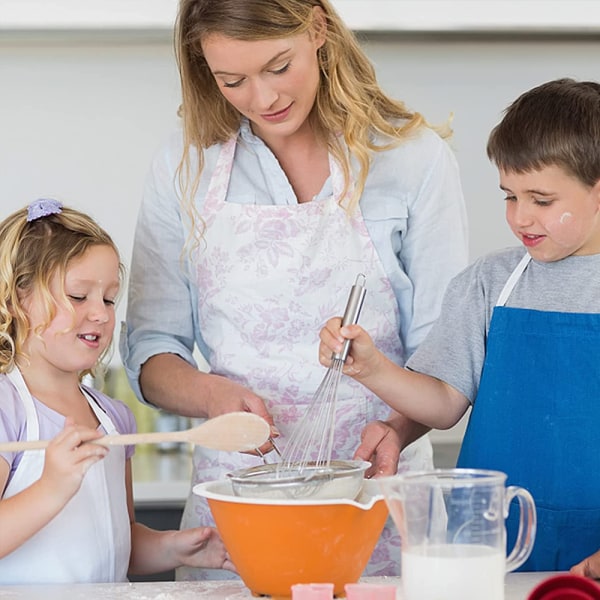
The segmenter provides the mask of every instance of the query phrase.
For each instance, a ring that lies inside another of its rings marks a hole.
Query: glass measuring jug
[[[401,535],[402,587],[405,600],[502,600],[504,596],[504,576],[524,563],[531,552],[535,538],[536,516],[534,500],[526,489],[514,486],[506,487],[506,474],[496,471],[461,469],[441,469],[430,471],[414,472],[383,478],[379,482],[393,520]],[[519,532],[514,546],[507,558],[505,521],[510,504],[513,500],[518,502],[520,510]]]

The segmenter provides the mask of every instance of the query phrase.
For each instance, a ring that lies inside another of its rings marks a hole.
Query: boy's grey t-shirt
[[[445,295],[439,319],[435,323],[426,338],[407,362],[406,368],[433,376],[451,385],[465,395],[472,404],[477,394],[485,356],[487,336],[493,309],[507,280],[525,253],[524,247],[515,247],[492,253],[477,260],[451,281]],[[559,312],[600,313],[600,254],[585,256],[570,256],[559,261],[546,263],[531,260],[516,284],[505,306]]]

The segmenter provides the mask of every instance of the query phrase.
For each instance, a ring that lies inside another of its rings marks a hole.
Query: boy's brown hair
[[[594,186],[600,179],[600,84],[592,81],[577,81],[568,77],[544,83],[522,94],[506,110],[503,119],[491,132],[487,146],[488,157],[496,166],[504,171],[522,173],[553,165],[559,166],[566,172],[588,186]]]

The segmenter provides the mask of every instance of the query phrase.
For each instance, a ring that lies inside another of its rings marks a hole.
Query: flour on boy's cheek
[[[559,222],[560,224],[564,224],[566,222],[572,217],[572,213],[568,212],[564,212],[560,217]]]
[[[576,224],[573,220],[573,215],[570,211],[565,211],[555,220],[547,222],[546,227],[549,234],[554,238],[557,243],[561,244],[561,238],[571,235],[573,228]]]

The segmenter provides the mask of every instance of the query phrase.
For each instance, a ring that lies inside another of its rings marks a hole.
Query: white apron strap
[[[504,286],[495,306],[504,306],[515,286],[518,280],[526,268],[531,259],[531,254],[526,253],[511,274]]]
[[[33,400],[20,371],[16,366],[13,370],[7,373],[8,378],[17,390],[22,401],[25,409],[27,421],[26,422],[26,441],[32,441],[39,440],[39,424]]]
[[[106,432],[107,435],[112,435],[118,433],[112,421],[105,411],[101,408],[93,397],[91,393],[86,390],[82,387],[80,387],[82,392],[100,423]]]
[[[214,210],[218,204],[225,201],[228,186],[237,143],[238,136],[234,136],[226,142],[222,144],[214,171],[209,184],[205,198],[205,210]],[[329,165],[332,184],[333,196],[338,204],[344,205],[351,195],[354,189],[355,184],[352,176],[347,191],[342,199],[342,195],[344,188],[344,178],[342,169],[331,153],[329,155]]]

